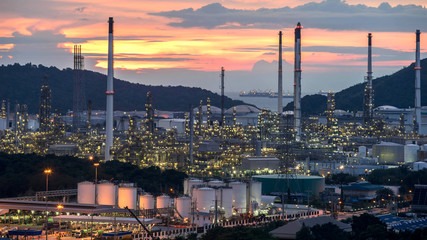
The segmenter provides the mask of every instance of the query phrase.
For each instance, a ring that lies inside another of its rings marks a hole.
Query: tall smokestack
[[[279,31],[279,54],[278,78],[278,113],[281,120],[281,114],[283,111],[283,95],[282,70],[282,33],[283,32]]]
[[[416,30],[416,43],[415,64],[415,105],[414,126],[414,132],[418,133],[420,131],[421,123],[421,100],[420,83],[421,79],[420,78],[420,73],[421,69],[420,62],[420,30]]]
[[[221,67],[221,117],[220,122],[221,124],[219,125],[223,126],[225,124],[224,107],[224,70],[225,72],[224,67]]]
[[[295,138],[298,142],[301,138],[301,70],[301,31],[302,27],[299,21],[295,29],[295,52],[294,75],[294,122]]]
[[[108,22],[109,24],[108,50],[108,69],[106,98],[107,102],[106,107],[106,133],[105,156],[105,160],[108,161],[112,159],[111,154],[110,156],[110,151],[113,145],[113,97],[114,93],[113,86],[113,33],[113,24],[114,22],[112,17],[110,17]]]
[[[368,61],[367,72],[365,89],[364,96],[364,104],[363,111],[364,125],[366,126],[370,124],[372,122],[373,118],[373,91],[372,78],[373,80],[372,71],[372,35],[370,32],[368,35]]]

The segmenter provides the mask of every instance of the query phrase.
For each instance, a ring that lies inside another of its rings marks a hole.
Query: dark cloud
[[[413,5],[399,5],[392,8],[388,3],[384,3],[376,7],[369,7],[365,5],[349,5],[345,1],[337,0],[328,0],[318,3],[313,2],[292,8],[288,7],[272,9],[262,8],[255,10],[229,9],[218,3],[212,3],[196,10],[192,8],[175,11],[151,13],[151,15],[162,16],[174,19],[181,19],[181,21],[169,23],[171,26],[187,28],[196,27],[201,27],[210,29],[215,28],[251,28],[278,29],[288,27],[292,27],[299,21],[310,28],[314,28],[338,30],[356,30],[379,31],[395,31],[411,32],[418,28],[424,27],[427,20],[427,10],[421,6]]]
[[[69,41],[63,34],[59,34],[52,31],[36,31],[29,35],[24,35],[17,32],[13,33],[13,37],[4,37],[0,38],[0,44],[8,44],[13,43],[14,47],[1,55],[10,55],[14,57],[6,63],[13,63],[17,62],[22,63],[26,63],[30,62],[38,64],[43,64],[49,66],[55,61],[57,67],[71,67],[73,62],[72,53],[68,52],[66,49],[58,48],[58,44]]]
[[[82,13],[88,8],[86,7],[78,7],[80,8],[76,8],[73,10],[77,13]]]

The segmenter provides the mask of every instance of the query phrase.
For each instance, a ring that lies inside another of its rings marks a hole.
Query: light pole
[[[59,204],[58,206],[57,204],[57,208],[59,211],[59,230],[61,230],[61,221],[62,209],[65,207],[63,205]]]
[[[93,164],[95,167],[95,204],[96,204],[98,203],[97,198],[97,169],[100,164],[99,163],[95,163]]]
[[[51,173],[52,175],[52,170],[50,169],[46,169],[45,168],[44,173],[46,176],[46,191],[45,195],[46,211],[46,219],[45,223],[46,231],[45,229],[46,233],[46,240],[48,240],[48,218],[47,203],[48,187],[48,178]]]

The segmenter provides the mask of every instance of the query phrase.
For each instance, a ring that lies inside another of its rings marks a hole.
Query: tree
[[[306,226],[305,225],[304,223],[302,227],[296,234],[296,239],[299,240],[314,240],[313,236],[311,234],[310,228]]]
[[[379,201],[383,199],[387,201],[393,199],[395,197],[393,192],[392,190],[388,188],[383,188],[385,189],[381,189],[376,192],[376,197],[378,201]]]
[[[349,234],[340,228],[336,225],[332,223],[325,223],[327,224],[320,225],[316,225],[314,226],[310,229],[314,240],[345,240],[349,239]]]
[[[354,239],[357,240],[364,240],[372,237],[383,236],[387,234],[387,227],[385,223],[381,222],[382,221],[378,218],[372,215],[365,213],[359,216],[353,216],[352,231],[354,235]],[[373,238],[376,239],[378,238]]]

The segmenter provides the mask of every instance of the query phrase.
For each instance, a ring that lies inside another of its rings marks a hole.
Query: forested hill
[[[47,75],[47,80],[52,92],[52,109],[59,109],[63,112],[72,109],[73,95],[73,70],[69,68],[61,70],[55,67],[46,67],[42,65],[34,65],[28,64],[24,65],[14,64],[15,65],[0,66],[0,99],[8,99],[13,103],[27,104],[30,113],[37,113],[39,108],[40,87],[43,81],[43,77]],[[212,105],[220,107],[221,98],[220,95],[204,89],[179,86],[152,86],[132,83],[118,79],[114,79],[114,109],[126,111],[137,110],[145,110],[146,96],[147,91],[151,91],[153,99],[154,109],[174,111],[187,111],[190,104],[197,107],[202,99],[205,104],[209,96]],[[85,70],[83,74],[85,83],[86,100],[92,100],[92,109],[105,109],[106,99],[106,75],[91,71]],[[226,108],[245,103],[241,101],[235,100],[225,97],[225,106]]]
[[[402,69],[391,75],[384,76],[373,80],[374,98],[374,103],[375,107],[385,105],[390,105],[401,108],[414,107],[414,98],[415,92],[414,88],[415,82],[415,75],[414,64],[411,65]],[[364,83],[360,83],[336,93],[335,97],[336,103],[336,109],[349,110],[349,111],[362,110],[363,104]],[[302,111],[304,115],[324,113],[326,107],[326,97],[318,95],[307,95],[302,100]],[[423,59],[421,62],[421,97],[422,105],[427,105],[427,59]],[[285,110],[293,110],[293,101],[285,107]]]

